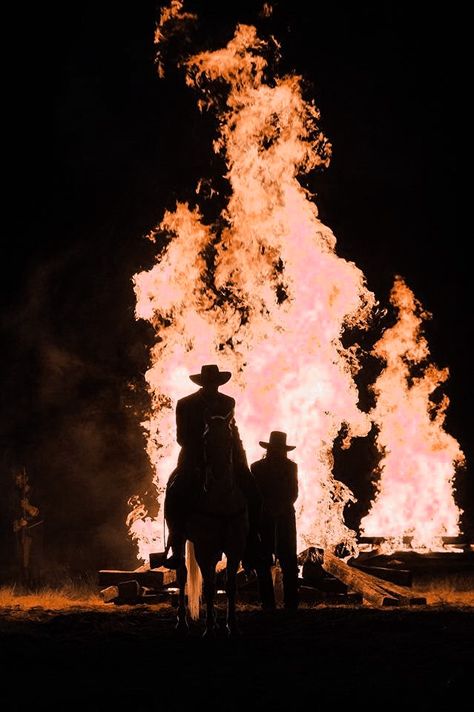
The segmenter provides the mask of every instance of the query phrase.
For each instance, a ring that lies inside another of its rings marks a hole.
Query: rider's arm
[[[298,469],[296,463],[292,462],[290,474],[290,498],[293,505],[298,497]]]
[[[183,446],[186,441],[186,419],[184,415],[184,410],[182,405],[179,400],[176,407],[176,438],[179,445]]]

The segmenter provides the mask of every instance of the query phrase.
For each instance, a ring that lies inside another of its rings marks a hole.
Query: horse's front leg
[[[184,558],[176,571],[176,578],[179,589],[178,602],[177,619],[176,630],[181,633],[185,634],[189,632],[189,627],[187,617],[185,595],[185,588],[187,580],[187,570]]]
[[[203,572],[203,591],[206,608],[206,628],[204,634],[205,637],[214,637],[216,630],[216,617],[215,613],[214,602],[216,583],[216,578],[215,565],[211,565],[206,567]]]
[[[227,559],[226,576],[227,609],[227,617],[226,624],[228,635],[233,637],[241,635],[237,624],[236,611],[236,578],[239,562],[234,560]]]

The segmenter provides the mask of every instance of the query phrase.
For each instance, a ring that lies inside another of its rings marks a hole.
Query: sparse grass
[[[439,590],[432,592],[426,592],[427,603],[431,605],[469,606],[474,608],[474,591],[460,591],[450,590]]]
[[[432,580],[426,580],[422,586],[415,584],[415,588],[419,588],[426,596],[429,605],[474,606],[474,580],[472,572],[451,572],[443,577],[437,577]]]
[[[43,611],[65,611],[77,608],[85,609],[98,608],[110,611],[118,610],[115,606],[103,602],[99,595],[95,576],[86,574],[79,577],[63,576],[61,581],[51,582],[34,590],[29,590],[17,584],[0,586],[0,608],[5,612],[21,611],[26,612],[30,610]],[[474,590],[468,586],[466,581],[462,581],[461,587],[458,580],[451,586],[449,581],[445,581],[440,585],[424,592],[429,606],[438,607],[474,607]],[[242,601],[237,605],[241,611],[259,610],[258,602]],[[301,604],[302,609],[326,607],[324,601],[316,604]],[[217,599],[218,606],[225,606],[225,601]],[[358,604],[350,607],[359,608]]]
[[[55,610],[77,607],[103,605],[96,588],[90,581],[84,580],[75,581],[70,580],[60,586],[45,586],[32,591],[16,584],[0,587],[0,607],[5,608],[29,609],[36,608]]]

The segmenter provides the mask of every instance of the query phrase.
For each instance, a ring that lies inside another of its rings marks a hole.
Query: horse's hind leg
[[[186,612],[185,593],[185,588],[187,580],[187,570],[184,559],[183,560],[176,572],[177,583],[179,588],[178,605],[176,630],[181,633],[188,633],[189,629]]]
[[[226,578],[227,608],[227,618],[226,625],[229,636],[237,636],[241,634],[237,624],[236,613],[236,578],[238,567],[238,561],[227,559]]]
[[[203,591],[206,607],[206,628],[204,634],[205,637],[214,637],[216,630],[216,618],[214,604],[216,581],[215,564],[206,566],[202,571],[203,577]]]

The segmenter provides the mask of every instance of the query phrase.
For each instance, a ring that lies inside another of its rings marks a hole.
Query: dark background
[[[1,518],[1,561],[12,561],[11,509],[15,498],[11,477],[16,467],[25,464],[35,489],[31,499],[40,506],[45,519],[45,546],[51,565],[79,568],[133,564],[133,551],[124,528],[128,496],[147,489],[151,476],[139,423],[146,405],[143,376],[152,335],[147,325],[135,322],[131,275],[152,264],[153,246],[143,237],[179,199],[191,200],[198,177],[212,175],[215,165],[211,150],[212,120],[198,113],[193,94],[174,70],[161,82],[155,70],[153,36],[159,8],[157,2],[106,2],[49,7],[21,4],[7,29],[14,46],[7,65],[11,129],[5,132],[5,148],[11,159],[4,173],[12,192],[6,203],[2,253],[1,313],[2,341],[0,434]],[[322,114],[322,127],[334,146],[331,168],[304,181],[316,192],[322,219],[336,232],[339,254],[356,262],[366,275],[369,286],[385,305],[394,274],[401,274],[433,317],[426,329],[435,363],[450,366],[448,428],[471,459],[470,407],[472,388],[467,342],[471,320],[470,263],[461,246],[458,160],[464,138],[461,123],[465,90],[463,26],[468,22],[456,2],[442,8],[405,2],[317,3],[275,2],[271,20],[259,18],[260,2],[220,3],[226,8],[209,11],[204,0],[187,4],[201,16],[197,39],[201,47],[216,48],[229,40],[237,21],[257,23],[263,34],[274,33],[282,44],[281,73],[293,70],[304,75],[308,97],[314,96]],[[458,502],[466,510],[463,527],[469,531],[474,519],[474,488],[467,472],[457,478]],[[355,466],[349,479],[364,509],[368,479]]]

